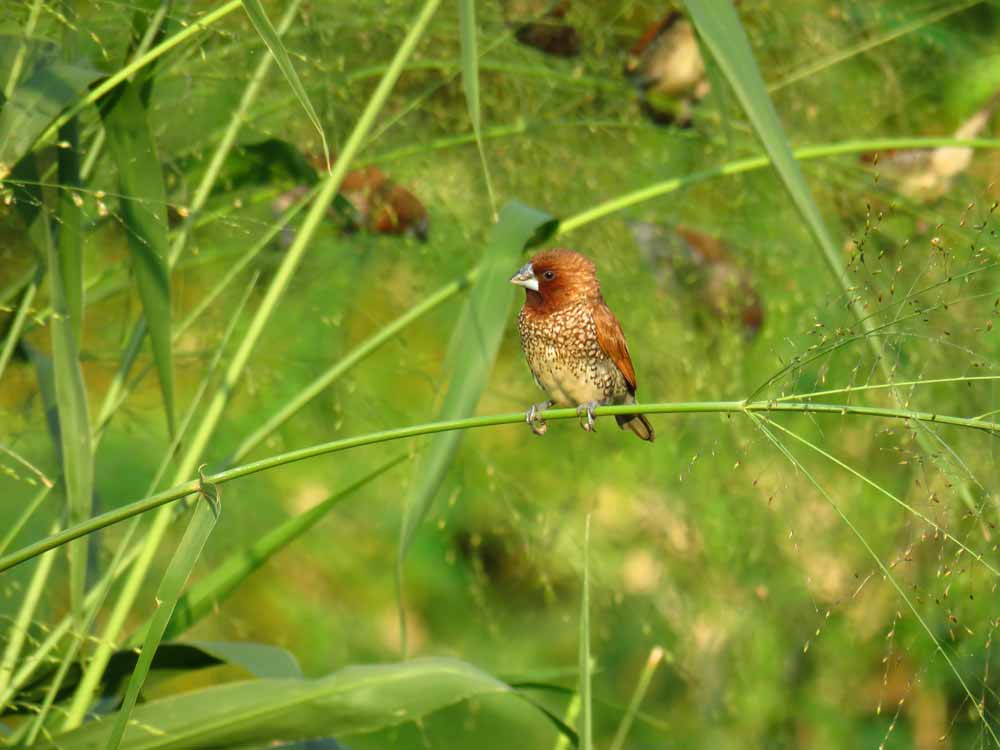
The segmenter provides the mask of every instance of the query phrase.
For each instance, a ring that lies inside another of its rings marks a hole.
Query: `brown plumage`
[[[553,249],[538,254],[512,277],[511,282],[525,288],[526,298],[518,322],[523,352],[537,384],[546,392],[550,400],[530,407],[525,418],[537,435],[548,429],[537,413],[553,405],[576,406],[583,428],[589,431],[594,429],[593,408],[602,405],[635,403],[636,375],[620,324],[603,300],[594,264],[584,256],[567,249]],[[652,426],[643,414],[615,415],[621,429],[629,429],[642,439],[652,441],[655,436]]]

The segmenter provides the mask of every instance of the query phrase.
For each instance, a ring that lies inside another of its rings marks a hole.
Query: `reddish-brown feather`
[[[621,326],[612,312],[602,300],[593,306],[592,311],[598,342],[602,349],[612,360],[625,378],[632,393],[636,391],[637,386],[635,372]]]

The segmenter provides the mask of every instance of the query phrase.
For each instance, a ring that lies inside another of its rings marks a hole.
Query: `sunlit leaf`
[[[340,737],[377,730],[417,720],[434,711],[479,695],[512,693],[510,687],[467,663],[452,659],[428,658],[393,664],[348,667],[318,679],[265,679],[232,683],[149,702],[135,709],[120,747],[130,750],[166,750],[174,748],[228,747],[331,736]],[[65,750],[95,750],[107,746],[112,720],[108,718],[54,738],[50,747]]]
[[[131,715],[163,635],[178,599],[218,519],[219,513],[219,498],[217,488],[204,483],[187,528],[159,585],[156,596],[157,607],[143,642],[139,658],[129,680],[121,708],[112,721],[101,723],[102,728],[107,726],[110,730],[103,744],[110,750],[118,748],[129,724]]]

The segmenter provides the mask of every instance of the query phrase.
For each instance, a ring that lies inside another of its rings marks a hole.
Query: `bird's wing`
[[[625,378],[631,390],[636,391],[636,376],[621,326],[611,310],[601,301],[594,305],[592,311],[598,342],[601,348],[612,360]]]

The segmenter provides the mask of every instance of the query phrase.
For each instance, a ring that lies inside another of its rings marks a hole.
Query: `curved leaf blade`
[[[217,488],[203,483],[200,495],[187,528],[162,579],[156,595],[157,608],[148,628],[136,666],[129,680],[121,709],[112,722],[101,723],[111,725],[109,733],[104,743],[108,750],[117,750],[127,729],[142,686],[150,669],[156,652],[180,594],[216,523],[219,513],[218,505],[219,501]]]
[[[328,159],[329,152],[324,131],[319,117],[309,98],[307,93],[292,64],[291,59],[278,33],[272,24],[259,0],[242,0],[243,8],[258,34],[267,47],[292,90],[322,140],[324,152]]]
[[[118,166],[121,197],[121,208],[134,266],[137,284],[160,382],[169,433],[174,435],[174,386],[171,338],[171,302],[168,258],[168,230],[166,216],[166,197],[162,172],[157,158],[155,146],[139,91],[134,84],[125,84],[108,98],[101,110],[108,143]]]
[[[128,750],[167,750],[197,747],[224,747],[365,733],[416,720],[432,712],[479,695],[513,693],[512,688],[468,663],[448,658],[426,658],[402,663],[348,667],[318,679],[267,679],[230,683],[146,703],[134,710],[121,746]],[[95,750],[106,746],[113,721],[111,717],[53,738],[49,750]]]

